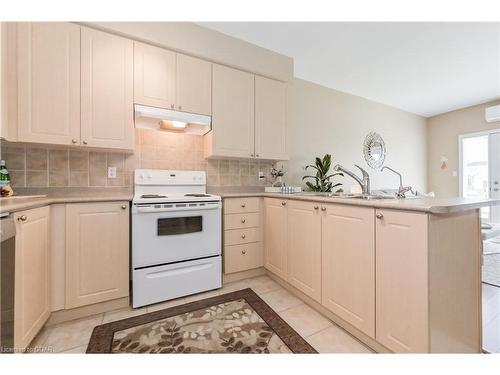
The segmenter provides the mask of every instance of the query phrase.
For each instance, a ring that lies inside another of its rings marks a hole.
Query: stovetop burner
[[[164,195],[154,194],[143,194],[145,195],[141,195],[140,198],[166,198],[168,197]]]
[[[189,194],[185,194],[184,196],[189,197],[209,197],[212,195],[204,194],[198,194],[193,193]]]

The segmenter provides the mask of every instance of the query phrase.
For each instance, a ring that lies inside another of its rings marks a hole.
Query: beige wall
[[[493,105],[500,104],[500,100],[490,102],[442,114],[428,119],[427,124],[428,141],[427,160],[429,190],[435,192],[438,197],[450,197],[459,195],[459,179],[458,175],[459,167],[458,135],[472,133],[500,128],[500,122],[492,123],[487,123],[484,116],[486,107]],[[443,155],[449,159],[447,169],[441,169],[441,164],[440,160]],[[452,175],[456,172],[457,176]]]
[[[387,152],[386,164],[403,173],[403,184],[411,185],[422,191],[426,191],[426,119],[394,108],[295,78],[288,86],[288,107],[289,141],[292,159],[286,163],[287,174],[285,179],[288,184],[302,184],[303,167],[313,161],[315,156],[327,153],[332,154],[334,164],[339,163],[352,170],[357,170],[352,164],[356,163],[367,169],[372,177],[372,188],[396,188],[399,182],[398,177],[387,171],[382,173],[369,168],[363,158],[362,149],[364,138],[371,130],[380,133],[386,142]],[[343,180],[348,187],[356,182],[347,176]]]
[[[94,22],[87,25],[120,34],[131,38],[171,49],[215,62],[284,81],[292,80],[293,74],[293,59],[291,58],[219,32],[199,26],[193,23],[183,22]]]

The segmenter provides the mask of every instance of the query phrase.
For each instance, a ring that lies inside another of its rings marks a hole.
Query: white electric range
[[[221,197],[206,193],[206,174],[202,171],[141,170],[135,170],[134,183],[135,190],[132,206],[132,306],[135,308],[204,291],[220,288],[222,284],[221,243]]]

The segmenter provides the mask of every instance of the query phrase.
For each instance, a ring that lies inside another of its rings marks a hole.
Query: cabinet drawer
[[[226,230],[224,233],[224,245],[233,245],[257,242],[261,241],[261,232],[260,228],[247,228],[243,229]]]
[[[248,198],[230,198],[224,200],[224,213],[227,214],[243,213],[254,212],[260,212],[260,198],[256,197],[250,197]]]
[[[260,241],[255,243],[245,244],[240,245],[226,246],[224,252],[224,268],[226,274],[230,273],[243,271],[263,266],[263,250]]]
[[[260,213],[249,213],[247,214],[232,214],[224,216],[224,230],[247,228],[256,227],[260,226]]]

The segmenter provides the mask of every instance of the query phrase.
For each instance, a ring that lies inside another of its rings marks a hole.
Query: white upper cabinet
[[[175,108],[176,94],[176,53],[168,50],[136,42],[134,44],[134,102],[139,104],[171,109]]]
[[[286,87],[284,83],[274,80],[258,76],[255,76],[255,154],[256,158],[266,159],[285,160],[290,159],[287,152],[286,127]]]
[[[254,75],[234,69],[213,64],[212,99],[212,131],[205,136],[205,153],[207,157],[215,156],[249,158],[254,157]]]
[[[286,88],[285,83],[254,75],[230,68],[218,65],[213,65],[212,114],[212,131],[205,136],[205,157],[225,157],[252,158],[272,160],[288,160],[286,136]]]
[[[18,102],[18,140],[25,142],[36,142],[56,144],[80,144],[80,27],[71,23],[48,22],[46,23],[18,23],[16,28],[17,38],[17,70],[18,78],[17,82]]]
[[[81,28],[81,83],[82,87],[81,118],[81,132],[82,144],[94,147],[101,147],[130,149],[134,148],[133,87],[133,41],[124,38],[87,28]]]
[[[211,115],[212,111],[212,64],[209,62],[181,54],[177,54],[177,87],[176,104],[179,111],[201,114],[206,115]]]
[[[211,100],[212,64],[209,62],[153,46],[134,42],[134,102],[138,104],[147,105],[187,112],[207,115],[211,115]]]

